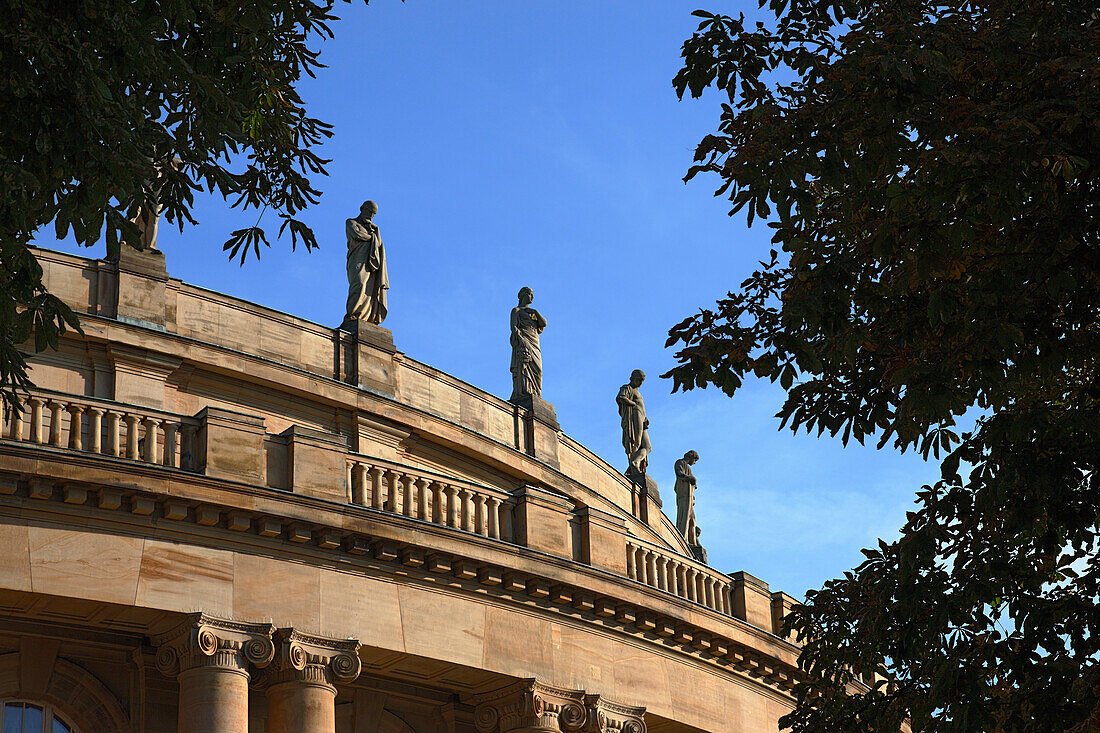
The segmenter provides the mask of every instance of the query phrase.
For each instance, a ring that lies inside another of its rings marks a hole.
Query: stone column
[[[624,705],[607,700],[598,695],[585,695],[588,721],[583,733],[646,733],[647,727],[644,719],[645,707],[633,707]]]
[[[248,733],[248,703],[249,665],[264,667],[274,658],[274,646],[271,638],[274,628],[271,624],[250,624],[218,619],[200,613],[190,615],[189,620],[174,631],[158,639],[157,668],[166,675],[179,677],[178,733]]]
[[[497,691],[476,697],[475,724],[479,733],[578,733],[584,729],[588,718],[584,692],[555,687],[541,683],[533,679],[528,679]]]
[[[497,691],[477,696],[470,701],[475,705],[474,721],[478,733],[647,733],[644,707],[633,707],[610,701],[598,695],[590,695],[580,690],[570,690],[551,686],[532,679],[526,679]]]
[[[266,669],[262,682],[268,701],[267,733],[335,733],[335,682],[352,682],[358,675],[362,665],[358,657],[359,642],[351,639],[331,639],[304,634],[293,629],[280,629],[275,636],[275,661]]]

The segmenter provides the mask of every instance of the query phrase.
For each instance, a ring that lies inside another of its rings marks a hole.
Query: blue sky
[[[777,431],[782,391],[768,383],[750,383],[732,400],[715,389],[674,395],[659,375],[675,363],[663,344],[669,327],[736,287],[767,252],[770,229],[727,216],[727,201],[712,197],[715,179],[682,183],[697,141],[717,126],[718,99],[678,102],[670,82],[679,67],[679,47],[696,26],[693,2],[475,2],[377,0],[337,6],[336,38],[323,44],[321,60],[330,67],[302,87],[313,114],[335,125],[335,135],[323,148],[331,175],[315,181],[324,198],[303,216],[319,235],[320,251],[291,253],[287,240],[241,268],[226,261],[220,246],[232,230],[255,222],[256,213],[231,212],[222,200],[200,199],[195,214],[201,223],[183,233],[163,225],[159,239],[172,276],[333,326],[342,320],[346,289],[343,223],[367,197],[377,201],[391,280],[388,326],[399,350],[503,397],[510,395],[508,317],[520,286],[529,285],[549,325],[543,336],[544,398],[555,405],[562,429],[620,468],[625,466],[614,396],[635,367],[650,375],[643,389],[651,422],[650,473],[674,508],[672,463],[690,448],[699,451],[697,514],[712,566],[727,572],[745,570],[796,597],[860,562],[859,549],[896,533],[919,485],[935,479],[937,470],[916,457]],[[753,2],[707,8],[752,14]],[[39,245],[77,251],[44,235]]]

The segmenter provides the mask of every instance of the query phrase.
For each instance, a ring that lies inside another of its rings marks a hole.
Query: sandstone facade
[[[117,264],[39,250],[48,287],[80,312],[84,335],[69,334],[59,351],[34,358],[35,391],[23,415],[6,415],[0,436],[0,700],[39,701],[81,732],[421,733],[771,731],[790,706],[797,648],[775,634],[794,600],[746,573],[725,574],[697,562],[656,498],[561,432],[549,406],[506,402],[405,355],[384,328],[361,323],[356,333],[332,329],[170,278],[161,255],[124,250]]]

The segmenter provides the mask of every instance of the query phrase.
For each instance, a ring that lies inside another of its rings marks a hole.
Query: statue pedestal
[[[166,322],[166,285],[168,278],[164,254],[158,250],[139,251],[122,244],[117,261],[117,290],[115,302],[115,317],[120,320],[164,330]]]
[[[538,397],[526,395],[511,403],[515,406],[516,440],[517,448],[557,469],[560,465],[558,454],[559,441],[558,434],[560,430],[553,405]]]
[[[344,363],[340,373],[343,381],[377,393],[392,397],[395,393],[395,370],[394,357],[396,353],[391,330],[365,321],[355,321],[342,324],[336,335],[342,343],[341,358]],[[350,338],[346,335],[345,331],[350,333]]]
[[[392,354],[396,351],[393,340],[392,331],[375,324],[360,320],[355,322],[357,342],[361,345],[366,345]]]
[[[623,473],[631,483],[634,515],[644,522],[652,526],[659,521],[663,505],[656,481],[646,473],[644,477],[644,485],[640,477],[629,468]],[[649,521],[652,516],[653,522]]]

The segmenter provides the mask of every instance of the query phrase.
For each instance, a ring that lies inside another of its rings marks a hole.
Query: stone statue
[[[146,188],[152,188],[151,197],[146,201],[139,204],[133,209],[134,213],[128,220],[138,228],[139,236],[137,244],[127,243],[136,251],[149,253],[155,255],[163,255],[157,245],[157,238],[160,215],[165,206],[160,202],[160,186],[154,186],[154,182],[146,180],[144,184]],[[153,163],[158,172],[168,168],[177,172],[183,160],[178,156],[173,156],[166,162]],[[120,248],[124,240],[112,245],[108,243],[107,259],[111,261],[117,261],[120,254]]]
[[[511,332],[510,341],[512,348],[511,370],[513,377],[513,389],[510,401],[517,402],[526,397],[541,397],[542,377],[542,365],[539,335],[547,325],[546,319],[536,310],[530,307],[533,297],[533,290],[529,287],[523,287],[518,293],[519,305],[511,310],[510,324]]]
[[[129,220],[138,227],[140,234],[140,246],[136,249],[140,251],[159,252],[157,245],[157,236],[160,213],[163,207],[157,200],[154,210],[150,210],[144,206],[139,206],[134,216]]]
[[[361,205],[359,217],[346,220],[346,230],[348,251],[347,260],[347,271],[349,286],[346,313],[343,326],[353,330],[356,321],[364,321],[377,325],[382,323],[387,315],[387,292],[389,288],[388,274],[384,246],[377,226],[371,219],[378,211],[378,205],[372,201],[366,201]]]
[[[628,477],[643,482],[647,466],[647,457],[652,448],[648,434],[649,421],[646,417],[644,402],[638,389],[646,378],[642,370],[633,370],[629,383],[621,387],[616,398],[622,425],[622,443],[629,459]]]
[[[699,459],[698,453],[691,449],[680,459],[675,462],[674,467],[676,482],[674,488],[677,505],[676,525],[677,529],[689,545],[695,543],[697,529],[694,508],[695,499],[696,479],[693,474],[691,468]]]

